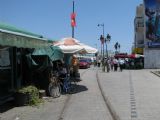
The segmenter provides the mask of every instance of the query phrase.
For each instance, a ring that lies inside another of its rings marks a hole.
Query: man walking
[[[115,57],[113,60],[114,67],[114,71],[117,71],[118,65],[118,61]]]
[[[124,65],[124,60],[123,59],[119,59],[118,63],[119,62],[120,71],[122,72]]]

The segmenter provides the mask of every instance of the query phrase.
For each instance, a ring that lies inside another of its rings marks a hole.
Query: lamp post
[[[104,57],[104,44],[105,40],[104,33],[104,23],[102,24],[98,24],[98,27],[100,27],[101,25],[102,29],[102,33],[103,33],[100,37],[100,39],[102,47],[102,71],[105,72],[105,68]]]
[[[105,64],[106,64],[107,73],[108,71],[109,73],[109,68],[108,59],[109,59],[107,47],[107,42],[110,42],[111,38],[111,37],[108,33],[106,39],[105,37],[106,50],[106,59],[107,57],[106,61],[107,60]]]
[[[100,36],[100,39],[102,47],[103,48],[101,54],[102,52],[102,71],[106,72],[105,71],[105,64],[107,63],[104,63],[104,42],[106,45],[106,55],[108,59],[108,53],[107,46],[107,42],[110,42],[111,38],[111,37],[108,33],[106,38],[105,39],[104,34],[104,23],[102,24],[98,24],[98,28],[99,27],[101,26],[103,29],[102,28],[103,32],[102,30],[103,35]],[[108,72],[108,69],[107,70]]]
[[[98,24],[98,28],[99,27],[101,26],[103,31],[102,30],[103,35],[100,36],[100,39],[102,47],[102,59],[104,59],[104,23],[102,24]]]
[[[76,26],[76,22],[75,18],[76,20],[75,7],[75,2],[73,0],[73,8],[72,6],[73,10],[71,16],[71,21],[72,33],[72,38],[74,38],[74,27]]]
[[[107,46],[107,42],[110,42],[111,38],[111,37],[108,33],[106,38],[105,38],[106,50],[106,57],[108,58],[109,57],[108,54]]]
[[[100,54],[102,55],[102,42],[100,46],[100,52],[101,50]],[[99,38],[98,41],[100,40]]]

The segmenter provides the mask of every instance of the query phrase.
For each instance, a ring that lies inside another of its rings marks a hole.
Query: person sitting
[[[60,65],[62,66],[59,66],[59,76],[63,78],[65,78],[67,74],[67,69],[66,69],[64,64]]]

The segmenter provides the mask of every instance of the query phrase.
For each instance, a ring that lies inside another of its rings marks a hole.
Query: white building
[[[147,15],[145,13],[145,3],[143,4],[139,4],[141,5],[137,6],[136,11],[136,16],[134,21],[134,25],[135,31],[134,29],[135,34],[134,39],[134,43],[133,48],[132,48],[134,53],[139,53],[144,54],[144,68],[151,69],[160,68],[160,46],[154,46],[154,44],[157,45],[157,41],[155,42],[153,42],[154,40],[153,41],[149,38],[146,37],[148,33],[147,34],[146,29],[149,30],[149,28],[146,23],[150,20],[149,19]],[[150,42],[152,46],[149,46],[149,44]],[[155,13],[155,15],[153,17],[157,15]],[[153,27],[155,24],[154,22]],[[160,42],[158,43],[159,45],[160,43]],[[160,27],[159,25],[158,27]],[[154,34],[153,32],[152,34]]]
[[[134,35],[135,39],[134,37],[135,42],[134,40],[135,44],[135,48],[144,48],[144,8],[143,4],[139,4],[141,5],[137,6],[136,11],[136,16],[134,21],[135,31],[135,37]]]

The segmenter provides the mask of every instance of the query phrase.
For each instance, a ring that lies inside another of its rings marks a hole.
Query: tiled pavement
[[[100,83],[106,98],[108,99],[110,104],[111,104],[112,109],[114,110],[121,120],[160,120],[160,78],[151,73],[150,74],[150,70],[125,70],[121,72],[117,72],[103,73],[100,70],[98,73]]]
[[[82,77],[82,81],[79,83],[78,84],[79,93],[78,91],[77,93],[72,95],[69,101],[68,106],[65,111],[63,116],[63,120],[112,120],[112,117],[111,117],[109,112],[106,106],[104,101],[97,83],[96,74],[96,69],[90,68]],[[81,86],[81,89],[79,89],[80,88]]]

